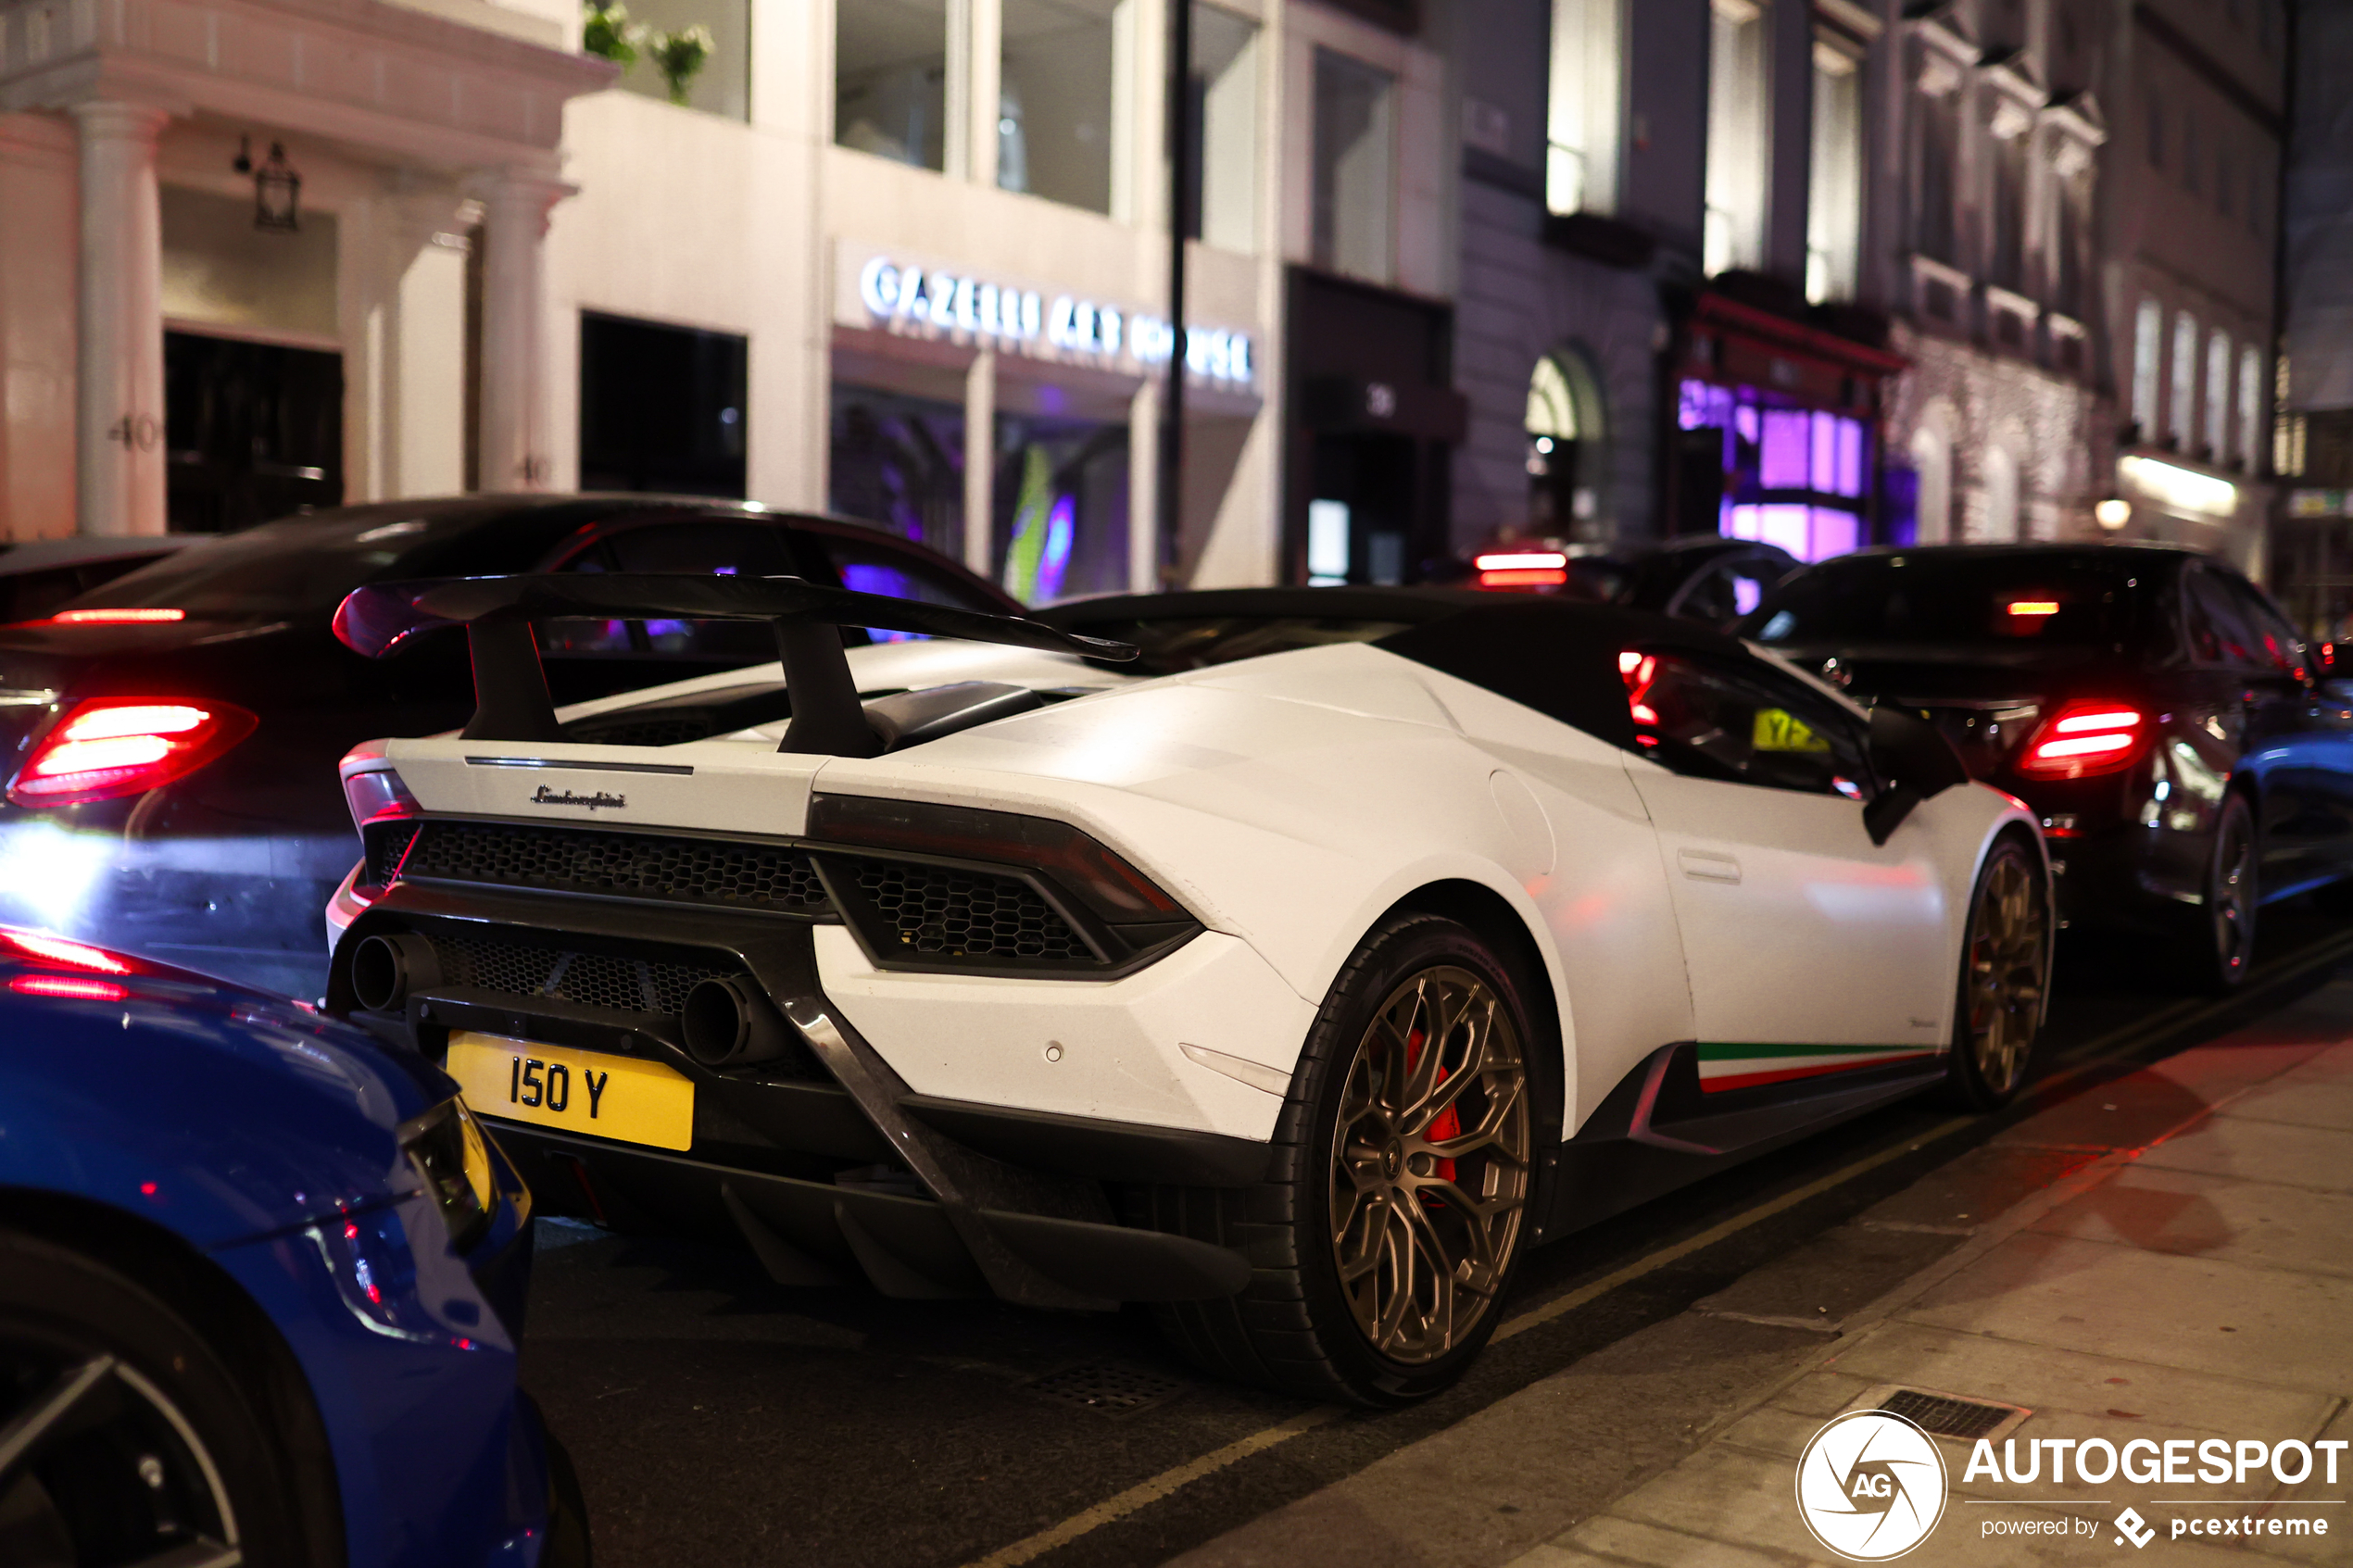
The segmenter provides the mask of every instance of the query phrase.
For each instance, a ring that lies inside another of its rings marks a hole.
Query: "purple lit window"
[[[1860,421],[1842,418],[1838,421],[1837,474],[1836,494],[1858,498],[1864,492],[1865,451],[1865,429]]]
[[[1855,513],[1826,508],[1813,508],[1811,511],[1809,536],[1806,550],[1793,551],[1810,562],[1853,551],[1859,545],[1861,521]]]
[[[1765,490],[1810,489],[1808,446],[1810,415],[1800,409],[1769,409],[1764,411],[1758,482]],[[1743,408],[1743,415],[1753,411]]]

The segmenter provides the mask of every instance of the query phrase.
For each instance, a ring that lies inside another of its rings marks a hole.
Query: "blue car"
[[[534,1232],[529,1193],[439,1070],[292,1003],[41,933],[0,927],[0,1562],[18,1568],[160,1563],[260,1568],[574,1568],[590,1556],[577,1482],[515,1375]]]

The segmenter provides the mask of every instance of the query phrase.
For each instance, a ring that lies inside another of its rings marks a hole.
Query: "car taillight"
[[[2147,715],[2129,703],[2079,700],[2066,704],[2034,733],[2021,753],[2017,768],[2021,774],[2033,778],[2069,779],[2118,771],[2133,764],[2142,753],[2149,727]]]
[[[144,793],[177,780],[215,760],[252,733],[258,721],[251,712],[226,703],[170,698],[108,697],[80,702],[41,742],[9,784],[7,799],[23,807],[53,807],[79,804]]]
[[[1071,824],[1055,820],[992,810],[851,796],[812,795],[808,814],[808,836],[814,841],[1024,866],[1049,872],[1108,922],[1186,921],[1188,912],[1175,899],[1114,850]]]
[[[396,771],[387,767],[347,775],[343,782],[346,801],[355,828],[362,830],[371,822],[421,815],[423,808],[408,790]]]
[[[0,926],[0,947],[11,950],[16,956],[111,974],[132,973],[132,966],[120,957],[97,947],[44,932]]]

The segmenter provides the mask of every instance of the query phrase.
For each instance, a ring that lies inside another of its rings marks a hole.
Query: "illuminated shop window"
[[[1041,605],[1078,596],[1123,591],[1128,586],[1129,497],[1129,432],[1126,423],[1049,411],[1063,401],[1057,388],[1047,384],[1034,391],[1035,412],[1000,412],[996,418],[993,565],[1000,584],[1026,604]]]
[[[1850,551],[1867,542],[1862,513],[1871,472],[1869,428],[1862,421],[1841,414],[1768,402],[1772,395],[1750,387],[1728,387],[1689,379],[1680,384],[1678,422],[1685,433],[1713,432],[1720,441],[1723,491],[1718,527],[1724,535],[1771,543],[1809,562]]]
[[[944,169],[949,138],[948,54],[949,0],[862,0],[836,7],[835,139],[839,144],[920,168]]]

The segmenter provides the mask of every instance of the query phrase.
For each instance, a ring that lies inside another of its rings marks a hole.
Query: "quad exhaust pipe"
[[[350,980],[354,996],[361,1007],[372,1011],[397,1011],[411,990],[431,988],[441,982],[440,964],[432,944],[423,936],[411,933],[371,935],[362,940],[353,953]]]
[[[701,981],[690,990],[681,1015],[681,1028],[686,1050],[695,1060],[709,1068],[736,1068],[771,1060],[787,1054],[791,1039],[790,1027],[768,998],[740,978],[713,978]]]

